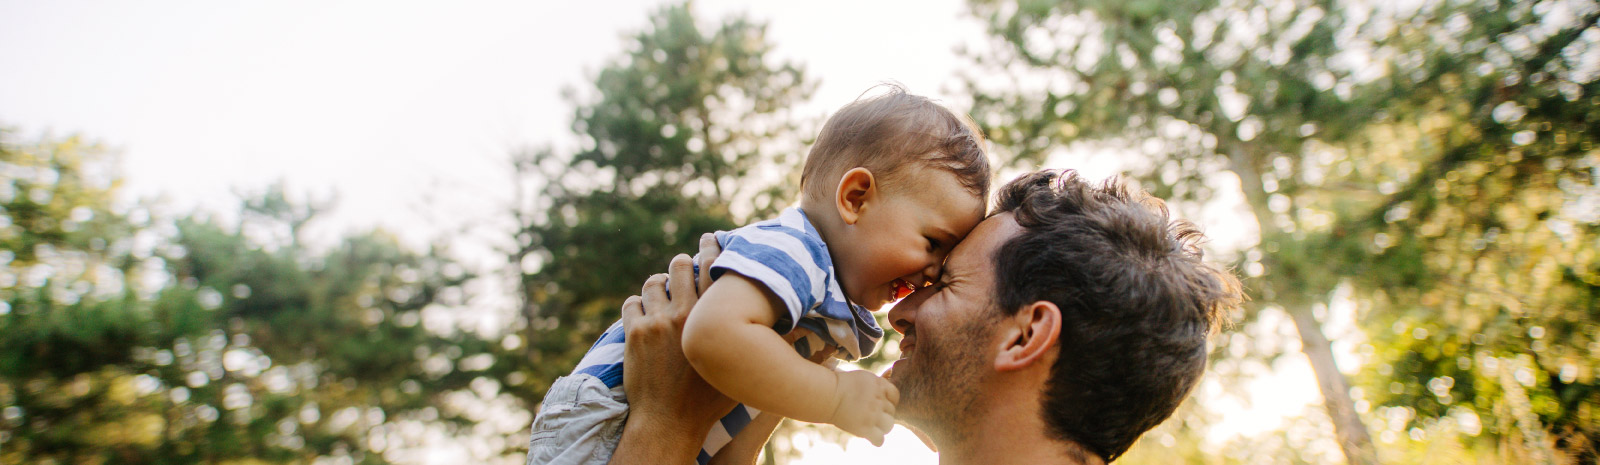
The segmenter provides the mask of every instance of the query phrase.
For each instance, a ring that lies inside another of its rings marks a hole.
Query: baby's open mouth
[[[916,289],[916,285],[909,282],[903,279],[897,279],[892,282],[892,288],[890,301],[897,301],[913,293]]]

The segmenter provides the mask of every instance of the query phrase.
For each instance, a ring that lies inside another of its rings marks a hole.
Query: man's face
[[[962,423],[982,400],[978,392],[993,369],[992,361],[995,355],[994,326],[1000,315],[994,306],[994,274],[992,258],[999,247],[1022,229],[1008,212],[983,221],[951,253],[937,285],[916,292],[889,310],[888,319],[892,326],[904,335],[900,345],[902,358],[894,364],[891,380],[902,393],[897,413],[902,419],[937,436],[958,431]]]

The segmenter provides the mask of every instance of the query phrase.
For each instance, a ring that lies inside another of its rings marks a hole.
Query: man
[[[1188,222],[1169,220],[1163,203],[1114,179],[1092,186],[1070,171],[1041,171],[1018,178],[1000,191],[995,211],[950,253],[940,281],[897,304],[887,318],[904,336],[891,378],[902,394],[897,410],[901,420],[924,431],[940,449],[940,463],[1107,463],[1121,456],[1139,436],[1169,416],[1197,382],[1205,367],[1206,341],[1226,311],[1242,300],[1236,278],[1202,261],[1199,245],[1204,236]],[[733,405],[689,369],[678,345],[683,319],[694,304],[696,287],[688,257],[674,258],[671,300],[664,291],[665,275],[653,276],[622,311],[628,330],[628,396],[635,405],[612,463],[689,463],[712,422]],[[717,459],[749,464],[760,446],[744,444]],[[715,250],[702,242],[702,260],[710,260]]]

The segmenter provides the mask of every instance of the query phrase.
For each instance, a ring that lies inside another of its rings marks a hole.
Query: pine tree
[[[736,16],[707,29],[686,5],[673,5],[652,14],[648,29],[633,35],[627,52],[597,73],[593,88],[567,94],[576,107],[571,127],[583,146],[576,154],[559,154],[549,149],[533,150],[515,157],[520,203],[513,213],[518,223],[517,246],[509,259],[522,269],[520,285],[524,301],[527,383],[517,388],[532,409],[555,378],[567,374],[600,333],[618,318],[622,300],[637,293],[648,275],[662,272],[673,254],[694,252],[702,233],[729,229],[773,214],[794,199],[805,133],[791,108],[804,101],[815,87],[798,64],[776,61],[764,25]]]

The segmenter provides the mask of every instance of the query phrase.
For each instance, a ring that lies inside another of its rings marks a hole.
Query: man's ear
[[[996,371],[1010,371],[1023,369],[1043,360],[1057,344],[1061,327],[1061,313],[1056,305],[1047,301],[1038,301],[1027,305],[1011,318],[995,360]]]
[[[874,200],[876,193],[876,181],[872,173],[864,167],[856,167],[843,174],[836,192],[835,203],[841,218],[845,224],[852,225],[856,223],[868,206],[869,202]]]

